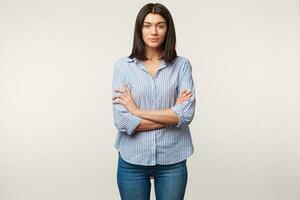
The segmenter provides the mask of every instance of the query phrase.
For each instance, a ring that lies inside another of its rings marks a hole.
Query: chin
[[[159,48],[161,44],[147,44],[148,47],[153,48]]]

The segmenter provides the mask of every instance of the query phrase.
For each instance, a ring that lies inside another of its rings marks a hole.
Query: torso
[[[183,72],[189,72],[191,67],[187,59],[182,57],[178,57],[173,62],[158,66],[159,62],[156,63],[155,67],[149,67],[148,62],[144,63],[138,60],[125,57],[116,64],[116,81],[113,82],[113,89],[121,88],[125,82],[130,86],[131,95],[138,108],[146,110],[160,110],[172,108],[175,104],[179,92],[183,89],[193,90],[194,86],[191,76],[185,77]],[[130,163],[138,165],[152,166],[158,164],[165,165],[179,162],[190,156],[193,152],[193,143],[188,125],[184,125],[180,128],[169,126],[161,129],[157,129],[149,131],[141,131],[133,137],[122,131],[118,131],[118,135],[115,141],[115,146],[121,154],[123,159]],[[133,117],[120,107],[115,108],[119,110],[115,114],[119,123],[128,130],[129,126],[133,124],[127,124],[124,119],[129,120]],[[192,111],[185,112],[189,115],[194,112],[194,104],[187,107]],[[150,74],[155,76],[152,81]],[[155,151],[151,148],[155,146]],[[162,69],[158,70],[162,66]]]

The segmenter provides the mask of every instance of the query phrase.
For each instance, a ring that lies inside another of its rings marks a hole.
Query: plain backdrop
[[[119,199],[116,181],[117,153],[113,146],[117,130],[114,126],[112,115],[111,88],[113,66],[117,59],[128,56],[131,51],[135,18],[138,12],[148,1],[51,0],[47,1],[33,0],[0,0],[0,200],[114,200]],[[174,19],[177,36],[177,54],[188,58],[192,63],[197,99],[196,112],[191,128],[195,149],[194,153],[188,160],[189,178],[185,200],[300,200],[300,79],[300,25],[299,2],[295,0],[196,0],[192,1],[170,0],[160,2],[167,6]]]

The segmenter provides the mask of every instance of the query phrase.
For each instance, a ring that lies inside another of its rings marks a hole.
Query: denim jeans
[[[122,200],[150,200],[150,195],[151,185],[150,178],[154,178],[154,185],[156,200],[183,200],[188,177],[187,169],[186,164],[186,160],[174,164],[166,165],[144,166],[131,164],[123,160],[119,154],[117,176],[117,181],[120,195]]]

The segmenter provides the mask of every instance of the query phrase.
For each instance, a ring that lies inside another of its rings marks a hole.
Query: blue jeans
[[[123,160],[119,154],[117,176],[117,181],[120,195],[122,200],[150,200],[150,195],[151,185],[150,178],[154,178],[154,184],[156,200],[183,200],[188,176],[186,164],[186,160],[174,164],[166,165],[144,166],[131,164]]]

